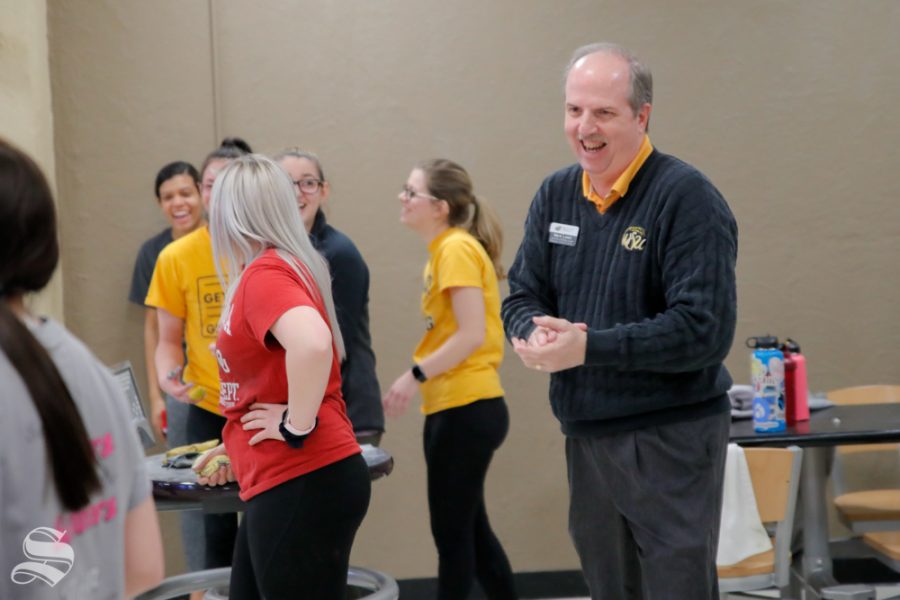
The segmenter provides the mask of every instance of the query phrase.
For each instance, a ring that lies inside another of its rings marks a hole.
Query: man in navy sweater
[[[567,69],[565,89],[565,134],[579,162],[547,177],[535,195],[526,220],[524,237],[509,274],[510,294],[501,307],[507,334],[525,366],[550,373],[550,402],[565,435],[570,498],[569,528],[593,599],[718,599],[715,565],[730,408],[726,393],[732,380],[722,363],[731,346],[735,328],[737,227],[725,200],[711,182],[692,166],[652,148],[647,132],[653,96],[650,70],[625,49],[614,44],[595,44],[577,49]]]

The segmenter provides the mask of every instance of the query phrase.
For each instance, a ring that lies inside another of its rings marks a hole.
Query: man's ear
[[[646,102],[641,108],[638,114],[638,119],[641,125],[643,131],[646,133],[648,129],[649,121],[652,108],[652,105]]]

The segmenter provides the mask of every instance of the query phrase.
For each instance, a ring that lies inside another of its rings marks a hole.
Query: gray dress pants
[[[715,562],[722,501],[722,487],[731,415],[724,413],[693,420],[647,427],[643,429],[593,438],[566,438],[566,450],[570,495],[569,527],[593,600],[719,600]]]

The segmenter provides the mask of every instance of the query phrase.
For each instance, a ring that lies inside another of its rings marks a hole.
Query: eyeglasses
[[[292,181],[293,185],[302,193],[311,195],[317,193],[324,183],[322,180],[310,178],[298,180]]]
[[[401,195],[405,197],[407,200],[411,201],[417,197],[421,197],[430,199],[435,201],[439,201],[440,199],[434,196],[420,192],[414,190],[408,186],[404,186],[401,190]]]

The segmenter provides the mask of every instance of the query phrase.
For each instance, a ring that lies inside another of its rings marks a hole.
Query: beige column
[[[0,0],[0,135],[32,156],[43,170],[52,188],[56,190],[55,175],[53,125],[48,55],[46,0]],[[35,312],[52,316],[60,321],[64,318],[61,267],[44,291],[28,301]]]

